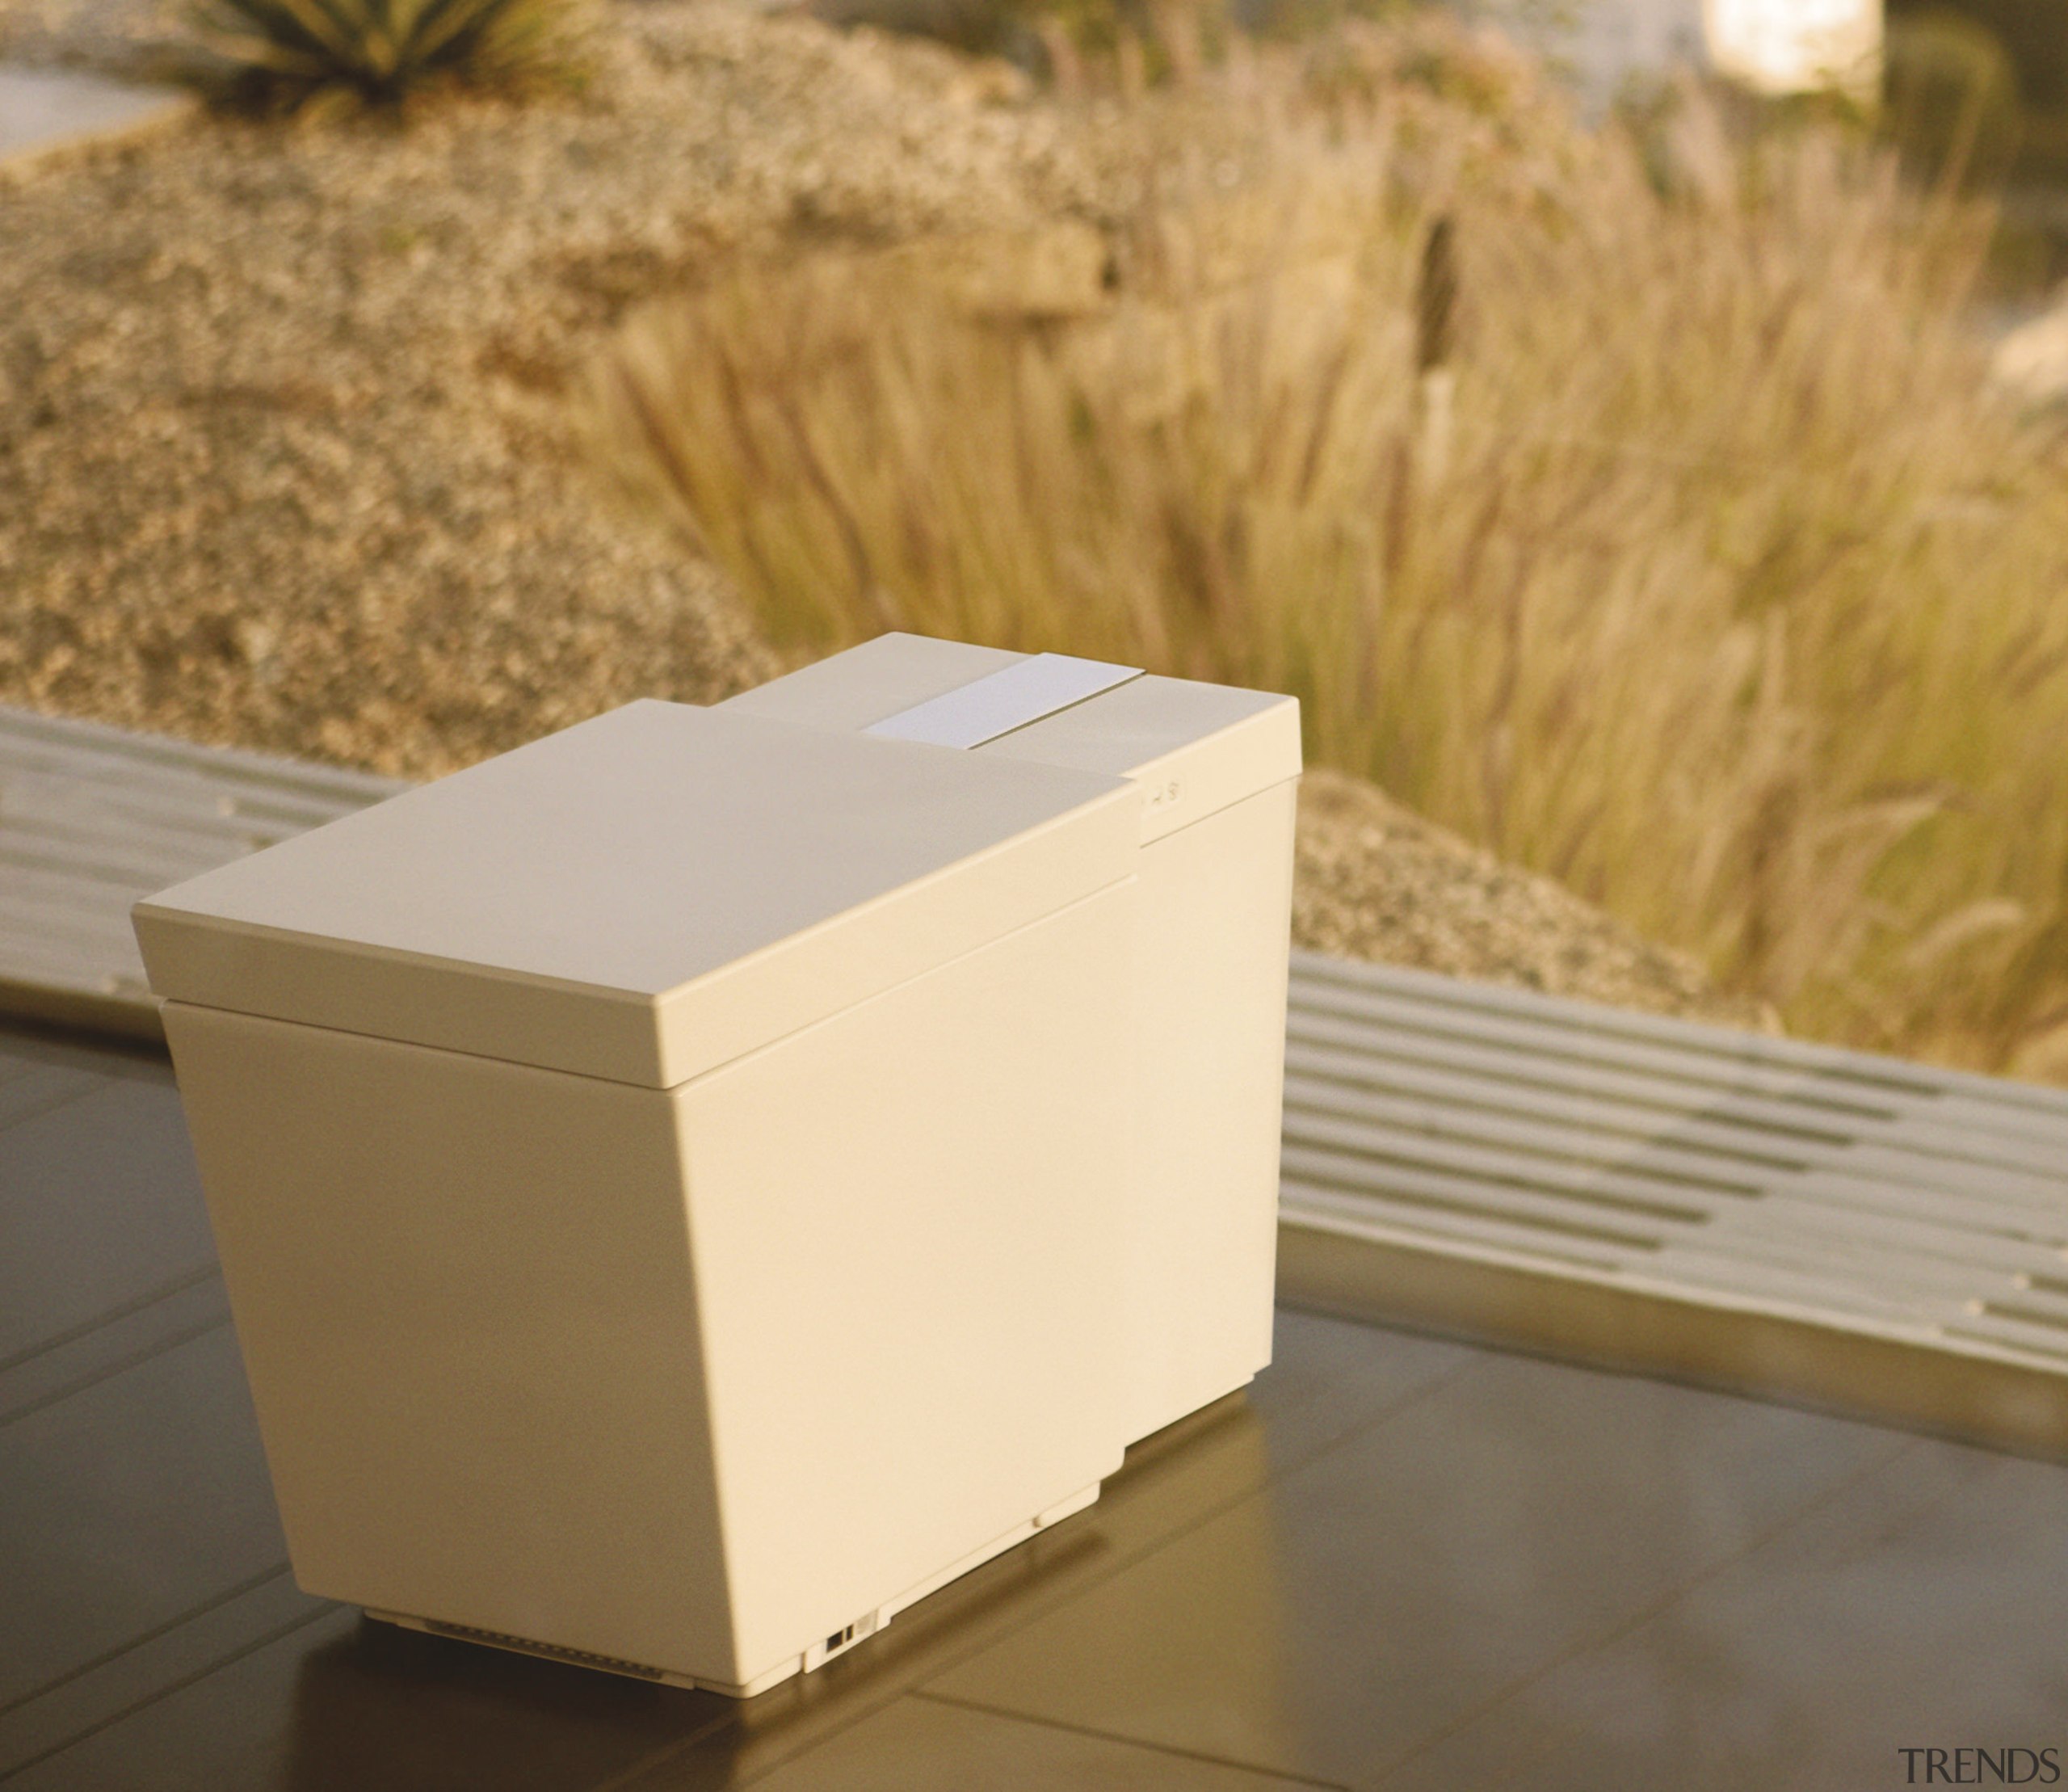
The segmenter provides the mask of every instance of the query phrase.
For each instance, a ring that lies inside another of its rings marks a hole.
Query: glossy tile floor
[[[23,1033],[0,1033],[0,1778],[26,1789],[563,1792],[764,1786],[774,1792],[1082,1788],[1259,1792],[1275,1787],[1876,1787],[1906,1783],[1902,1748],[2052,1748],[2068,1764],[2068,1470],[1793,1410],[1288,1312],[1276,1365],[1252,1390],[1138,1449],[1095,1508],[936,1595],[830,1668],[743,1706],[388,1629],[297,1592],[289,1576],[169,1073],[160,1059]]]

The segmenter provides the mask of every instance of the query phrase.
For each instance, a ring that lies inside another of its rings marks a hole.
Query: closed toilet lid
[[[1131,874],[1137,801],[1120,776],[648,700],[635,703],[211,872],[137,905],[135,921],[154,991],[166,998],[666,1087],[845,1007]]]

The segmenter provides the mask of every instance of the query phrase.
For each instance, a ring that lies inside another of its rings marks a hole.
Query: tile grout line
[[[219,1609],[272,1582],[289,1571],[289,1564],[282,1561],[216,1596],[36,1687],[0,1707],[0,1718],[10,1715],[41,1698],[208,1613]]]
[[[101,1733],[134,1714],[176,1693],[340,1609],[335,1603],[323,1605],[315,1611],[271,1629],[230,1652],[115,1711],[74,1736],[10,1768],[0,1780],[11,1779]]]
[[[920,1694],[921,1689],[1005,1642],[1104,1583],[1146,1560],[1257,1495],[1283,1476],[1275,1474],[1205,1509],[1192,1521],[1115,1562],[1091,1584],[1042,1605],[956,1653],[920,1679],[885,1693],[819,1736],[779,1758],[750,1777],[755,1781],[806,1755],[893,1704],[898,1697]],[[1477,1352],[1386,1404],[1379,1412],[1288,1466],[1285,1475],[1299,1474],[1364,1432],[1381,1425],[1464,1375],[1483,1366],[1484,1357]],[[689,1737],[670,1743],[589,1792],[616,1792],[673,1757],[696,1748],[730,1722],[736,1714],[729,1711]]]
[[[1460,1361],[1385,1404],[1378,1412],[1250,1487],[1209,1507],[1190,1523],[1121,1559],[1091,1585],[1033,1612],[993,1636],[960,1651],[924,1678],[906,1689],[906,1694],[955,1702],[950,1696],[926,1690],[951,1673],[1090,1592],[1093,1586],[1103,1585],[1192,1535],[1280,1482],[1307,1472],[1322,1461],[1474,1373],[1483,1370],[1487,1358],[1476,1350]],[[1310,1786],[1330,1786],[1334,1782],[1306,1781]]]
[[[996,1719],[1042,1727],[1180,1759],[1253,1773],[1266,1782],[1312,1789],[1318,1792],[1356,1792],[1347,1782],[1309,1777],[1197,1750],[1181,1748],[1105,1731],[1095,1727],[1007,1710],[965,1698],[915,1689],[904,1695],[952,1708],[981,1714]]]
[[[1487,1792],[1498,1792],[1502,1786],[1512,1786],[1540,1761],[1543,1761],[1545,1753],[1566,1739],[1566,1736],[1552,1736],[1529,1748],[1528,1758],[1519,1763],[1510,1773],[1505,1773],[1487,1788]],[[1953,1500],[1965,1492],[1965,1488],[1945,1488],[1917,1508],[1909,1508],[1902,1517],[1902,1525],[1907,1525],[1921,1515],[1939,1510],[1949,1500]],[[1693,1591],[1709,1578],[1709,1575],[1697,1575],[1686,1585],[1666,1600],[1658,1602],[1658,1605],[1642,1619],[1642,1622],[1650,1622],[1650,1618],[1655,1618],[1679,1600],[1681,1594]],[[1728,1564],[1718,1564],[1718,1571],[1725,1567],[1735,1567],[1736,1563],[1742,1563],[1771,1542],[1775,1542],[1787,1533],[1788,1526],[1784,1525],[1776,1533],[1738,1554]],[[1879,1467],[1890,1467],[1907,1455],[1930,1442],[1929,1438],[1914,1438],[1905,1449],[1894,1449]],[[1811,1501],[1797,1516],[1806,1519],[1824,1503],[1821,1497]],[[1832,1492],[1843,1492],[1846,1486],[1856,1486],[1864,1475],[1852,1475],[1839,1488],[1835,1488]],[[1620,1630],[1602,1641],[1615,1641],[1615,1638],[1625,1634]],[[1528,1681],[1515,1688],[1516,1692],[1524,1691]],[[1574,1651],[1574,1655],[1567,1655],[1566,1659],[1575,1659],[1578,1653],[1585,1653],[1583,1649],[1580,1651]],[[1536,1676],[1530,1676],[1530,1681],[1535,1681]],[[1380,1788],[1380,1792],[1384,1792],[1384,1788]],[[1982,1454],[1977,1449],[1977,1455]]]
[[[0,1136],[15,1128],[41,1119],[70,1104],[98,1093],[115,1080],[98,1072],[83,1071],[78,1073],[93,1079],[86,1087],[74,1089],[39,1103],[32,1103],[19,1112],[12,1113],[3,1121],[0,1121]]]
[[[1734,1551],[1701,1569],[1633,1610],[1626,1617],[1561,1650],[1539,1667],[1524,1674],[1387,1765],[1376,1786],[1381,1788],[1403,1769],[1494,1714],[1519,1694],[1566,1665],[1633,1634],[1692,1593],[1774,1543],[1852,1489],[1925,1446],[1927,1439],[1906,1437],[1888,1452],[1839,1479]],[[1510,1785],[1530,1765],[1525,1762],[1492,1786]]]
[[[584,1789],[584,1792],[616,1792],[618,1789],[635,1784],[640,1778],[679,1756],[687,1753],[720,1732],[735,1720],[738,1713],[732,1709],[715,1713],[709,1722],[691,1731],[687,1736],[673,1739],[634,1760],[616,1773]]]
[[[132,1369],[231,1324],[230,1317],[226,1314],[185,1327],[106,1364],[75,1380],[10,1410],[0,1411],[0,1430]]]
[[[112,1323],[136,1315],[220,1273],[220,1264],[212,1258],[207,1264],[135,1298],[122,1303],[0,1362],[0,1374],[6,1374],[51,1352],[82,1340]]]
[[[1322,1460],[1367,1432],[1388,1423],[1465,1376],[1484,1369],[1486,1353],[1475,1350],[1465,1359],[1388,1403],[1371,1417],[1256,1482],[1202,1511],[1194,1520],[1120,1560],[1099,1580],[1104,1581],[1150,1559],[1251,1500],[1272,1485],[1303,1474]],[[932,1677],[937,1678],[1079,1596],[1073,1593],[1031,1614],[994,1639],[959,1655]],[[1319,1315],[1345,1323],[1338,1315]]]

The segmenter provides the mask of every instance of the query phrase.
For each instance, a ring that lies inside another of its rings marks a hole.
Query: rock
[[[1308,771],[1301,793],[1292,928],[1295,944],[1311,949],[1661,1014],[1779,1033],[1779,1019],[1766,1004],[1720,993],[1692,958],[1648,942],[1551,879],[1515,868],[1406,810],[1373,785],[1323,767]]]

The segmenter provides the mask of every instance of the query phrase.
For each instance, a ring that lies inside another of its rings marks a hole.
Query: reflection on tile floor
[[[756,1783],[780,1792],[1099,1787],[1267,1792],[1276,1787],[1855,1787],[1902,1784],[1902,1746],[2068,1747],[2068,1470],[1752,1402],[1297,1314],[1282,1315],[1276,1365],[1249,1391],[1138,1447],[1095,1507],[923,1602],[850,1656],[744,1706],[391,1630],[296,1592],[286,1567],[178,1114],[162,1064],[26,1033],[0,1039],[0,1776],[23,1788],[418,1792],[684,1792]]]
[[[906,1792],[915,1786],[985,1789],[985,1792],[1049,1792],[1061,1787],[1098,1787],[1100,1792],[1286,1792],[1302,1783],[1196,1756],[1138,1747],[1099,1735],[976,1710],[922,1696],[902,1697],[759,1782],[771,1792]]]
[[[1637,1379],[1593,1375],[1523,1358],[1488,1357],[1468,1375],[1269,1487],[931,1686],[980,1705],[1343,1784],[1366,1786],[1549,1664],[1760,1541],[1822,1493],[1901,1447],[1884,1432]]]

